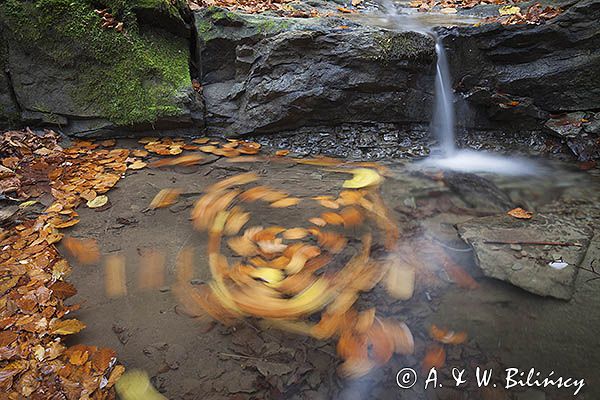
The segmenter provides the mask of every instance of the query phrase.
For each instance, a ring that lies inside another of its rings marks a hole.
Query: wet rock
[[[496,186],[493,182],[489,180],[474,174],[449,171],[445,171],[443,179],[447,186],[460,196],[462,200],[473,208],[497,212],[504,212],[513,208],[513,203],[508,195]]]
[[[581,134],[583,127],[583,122],[586,121],[586,113],[582,112],[577,112],[573,113],[570,113],[560,118],[552,119],[548,120],[544,125],[551,130],[556,134],[562,137],[568,138],[572,138],[576,137]]]
[[[323,18],[302,20],[238,14],[210,8],[195,13],[199,40],[203,87],[207,113],[207,125],[222,132],[239,134],[274,132],[308,126],[374,121],[399,122],[428,121],[433,89],[434,42],[427,36],[412,32],[399,33],[361,26],[334,18]],[[337,27],[343,23],[352,27],[342,30]]]
[[[543,296],[547,296],[569,300],[575,291],[575,281],[579,270],[576,266],[582,262],[592,235],[591,230],[572,219],[563,216],[551,214],[537,214],[532,220],[518,220],[506,215],[478,218],[458,225],[459,235],[474,248],[476,262],[486,276],[506,281],[527,291]],[[528,257],[522,257],[520,252],[513,250],[510,244],[502,245],[486,243],[486,241],[507,242],[521,242],[520,246],[527,251]],[[578,245],[544,247],[540,245],[527,245],[530,241],[541,242],[550,242],[573,243]],[[552,268],[549,264],[556,259],[556,253],[560,253],[561,260],[569,264],[563,269]]]

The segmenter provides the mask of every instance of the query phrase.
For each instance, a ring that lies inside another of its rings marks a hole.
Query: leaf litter
[[[186,143],[183,139],[163,138],[142,138],[145,150],[110,149],[115,143],[96,144],[90,141],[77,141],[71,148],[61,149],[52,131],[41,137],[26,131],[10,132],[2,138],[0,145],[10,150],[2,161],[0,187],[9,187],[12,194],[23,200],[36,197],[49,190],[55,200],[37,219],[15,226],[0,238],[3,248],[13,249],[2,258],[19,267],[3,283],[5,297],[13,291],[47,290],[48,295],[21,300],[18,304],[21,310],[3,320],[5,330],[0,338],[9,357],[2,360],[3,388],[18,394],[41,392],[63,393],[67,398],[114,398],[112,388],[124,372],[112,350],[79,345],[67,348],[60,344],[60,336],[75,334],[86,326],[75,318],[63,319],[78,306],[65,306],[62,302],[75,294],[77,290],[65,280],[71,269],[54,247],[61,239],[66,250],[83,265],[99,261],[97,245],[84,239],[65,237],[58,231],[79,222],[74,208],[85,202],[102,208],[110,203],[106,193],[130,170],[154,167],[194,165],[203,160],[203,152],[242,162],[278,161],[339,169],[335,171],[353,174],[353,178],[341,183],[338,196],[313,196],[312,200],[331,210],[307,219],[307,227],[292,226],[246,227],[252,215],[243,205],[260,200],[275,208],[297,206],[304,200],[260,183],[260,177],[253,173],[236,175],[210,186],[194,206],[191,219],[195,228],[208,234],[209,267],[213,278],[209,283],[198,286],[189,284],[191,256],[178,265],[178,279],[172,290],[189,315],[210,317],[228,325],[245,318],[257,318],[267,325],[321,339],[338,338],[337,353],[343,360],[338,372],[343,376],[357,378],[388,362],[393,354],[407,355],[415,352],[412,334],[406,323],[377,315],[376,308],[360,311],[355,306],[361,294],[381,284],[393,298],[404,300],[412,297],[417,273],[416,262],[399,257],[399,229],[378,191],[387,169],[373,163],[347,163],[333,158],[293,159],[280,152],[274,157],[257,156],[262,147],[255,142],[202,138]],[[125,260],[114,254],[105,259],[105,284],[107,297],[126,295]],[[161,254],[150,254],[145,261],[152,273],[138,276],[139,288],[157,288],[164,285],[165,260]],[[361,228],[361,249],[341,266],[334,266],[348,253],[350,232]],[[47,367],[42,362],[51,362],[54,373],[67,366],[58,386],[49,379],[31,380]],[[166,188],[152,202],[158,208],[172,203],[181,190]],[[462,336],[440,330],[432,329],[432,338],[446,344],[458,344]],[[372,256],[373,236],[382,236],[388,257]],[[426,354],[424,363],[440,364],[444,350],[437,347],[435,352]],[[464,287],[475,288],[473,279],[455,272],[455,280]],[[111,354],[110,361],[94,368],[93,362],[101,354]],[[242,259],[228,260],[227,246]],[[168,158],[146,163],[151,153]],[[31,179],[31,169],[48,171]],[[40,351],[57,356],[40,360]],[[24,257],[36,257],[35,263],[24,263]],[[22,343],[26,343],[31,350],[24,352]],[[37,252],[45,256],[37,261]]]

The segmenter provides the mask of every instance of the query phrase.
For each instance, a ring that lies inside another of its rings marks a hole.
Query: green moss
[[[394,32],[386,32],[374,37],[380,48],[381,52],[376,58],[386,62],[392,62],[403,59],[411,59],[416,60],[431,56],[426,50],[432,48],[433,42],[430,38],[420,34],[412,32],[404,32],[400,33]]]
[[[290,28],[291,24],[283,18],[270,18],[259,22],[256,24],[257,28],[260,33],[264,33],[279,32]]]
[[[109,6],[113,14],[125,22],[126,33],[119,33],[112,29],[102,29],[100,17],[94,12],[93,3],[85,0],[38,0],[34,2],[23,0],[6,0],[0,6],[0,16],[5,22],[12,37],[23,46],[27,46],[61,66],[76,69],[79,86],[72,95],[75,101],[82,104],[97,104],[112,122],[122,125],[151,122],[162,116],[172,116],[181,112],[174,99],[179,91],[190,85],[188,42],[159,29],[145,30],[137,27],[131,5],[142,4],[147,6],[174,7],[169,0],[105,0],[104,5]]]

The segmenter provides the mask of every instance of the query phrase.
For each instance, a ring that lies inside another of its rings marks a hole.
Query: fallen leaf
[[[61,299],[66,299],[73,296],[77,293],[77,289],[71,284],[67,282],[62,281],[58,281],[53,284],[50,287],[54,295]]]
[[[344,220],[341,215],[333,212],[326,212],[321,214],[320,218],[326,222],[327,223],[333,225],[340,225],[344,224]]]
[[[181,193],[181,189],[167,188],[165,189],[161,189],[157,195],[153,199],[147,208],[154,209],[161,208],[165,208],[177,203],[178,198]]]
[[[303,228],[292,228],[284,231],[282,235],[284,239],[293,240],[297,240],[305,238],[308,234],[307,230]]]
[[[139,170],[145,168],[147,165],[148,164],[140,160],[137,160],[135,161],[127,167],[128,169],[135,170]]]
[[[445,365],[446,357],[446,353],[443,347],[436,345],[432,345],[427,348],[426,353],[423,359],[422,364],[422,371],[427,372],[434,367],[439,370]]]
[[[293,197],[288,197],[283,199],[282,199],[271,203],[270,206],[274,208],[285,208],[289,207],[294,206],[300,203],[301,199]]]
[[[321,227],[323,227],[327,225],[327,223],[324,219],[317,217],[312,217],[314,218],[310,218],[309,221],[310,222],[315,225]]]
[[[507,214],[515,218],[522,219],[529,219],[533,218],[533,213],[525,210],[521,208],[515,208],[507,212]]]
[[[383,180],[382,176],[376,171],[372,169],[364,168],[358,168],[353,170],[345,171],[354,175],[352,179],[344,181],[343,186],[344,188],[357,189],[373,186],[380,184]]]
[[[80,331],[85,328],[86,325],[80,321],[75,319],[68,319],[66,320],[61,320],[53,324],[51,331],[51,333],[59,335],[66,335],[78,333]]]
[[[500,15],[510,15],[519,14],[521,11],[520,7],[512,5],[506,5],[499,8],[498,11]]]
[[[107,204],[109,198],[105,195],[101,195],[96,197],[92,200],[89,201],[85,204],[90,208],[99,208]]]
[[[435,340],[441,343],[448,344],[457,345],[462,343],[467,340],[467,332],[457,332],[445,329],[441,329],[434,324],[432,324],[429,331],[431,337]]]

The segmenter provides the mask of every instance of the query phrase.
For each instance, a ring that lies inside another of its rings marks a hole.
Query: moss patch
[[[413,32],[386,32],[375,36],[375,39],[381,50],[381,54],[378,58],[386,63],[390,63],[399,60],[422,60],[426,61],[435,57],[434,48],[434,43],[432,39],[426,36]]]
[[[146,6],[175,7],[169,0],[105,0],[102,5],[111,8],[111,12],[120,20],[125,22],[126,33],[119,33],[114,30],[101,28],[101,19],[93,10],[100,3],[84,0],[38,0],[34,2],[23,0],[5,0],[0,6],[0,18],[6,26],[6,30],[19,44],[47,57],[62,67],[72,69],[79,82],[77,89],[70,94],[76,103],[91,104],[98,107],[106,118],[119,125],[150,123],[161,117],[178,115],[182,111],[176,101],[178,92],[190,85],[189,66],[189,51],[187,41],[159,29],[145,29],[137,26],[131,6],[142,3]]]

